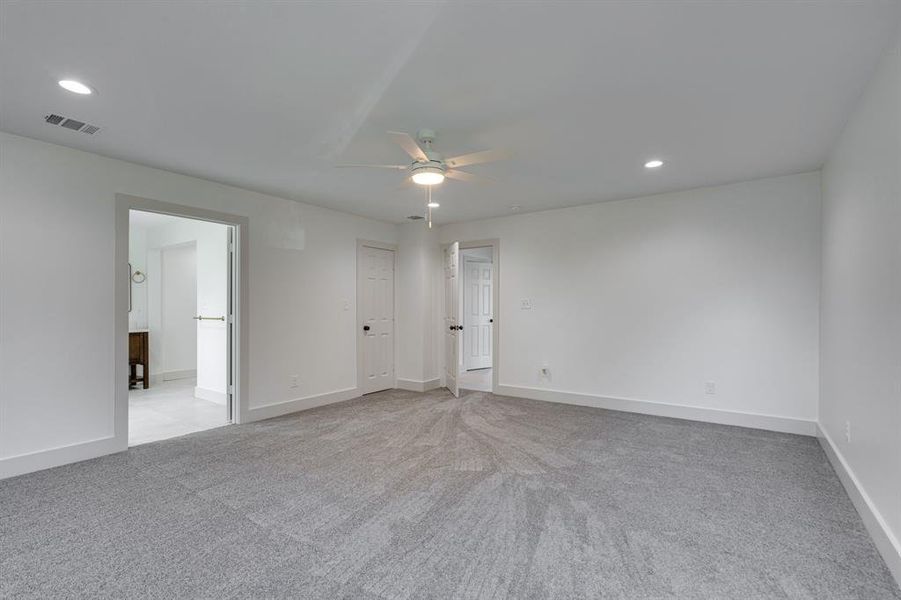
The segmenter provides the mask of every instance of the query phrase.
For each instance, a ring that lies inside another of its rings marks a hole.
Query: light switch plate
[[[532,308],[532,304],[530,299],[526,298],[522,298],[524,299],[521,299],[521,310],[528,310]]]

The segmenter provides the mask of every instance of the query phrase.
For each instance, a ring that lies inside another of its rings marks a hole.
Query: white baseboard
[[[197,371],[196,370],[177,370],[151,374],[150,379],[150,384],[158,384],[162,382],[175,380],[196,378]]]
[[[403,379],[397,378],[395,386],[396,388],[410,391],[423,392],[441,387],[439,378],[421,381],[419,380]]]
[[[227,393],[198,387],[194,387],[194,397],[200,399],[209,401],[226,406],[227,400]]]
[[[634,399],[598,396],[586,394],[520,386],[499,385],[496,394],[553,402],[682,419],[745,427],[780,432],[812,436],[816,435],[816,421],[786,417],[670,404]]]
[[[127,450],[127,440],[118,440],[113,436],[88,441],[0,459],[0,479],[6,478],[86,460],[122,451]]]
[[[817,437],[828,459],[864,523],[878,550],[899,586],[901,586],[901,542],[892,534],[880,512],[870,498],[836,445],[822,426],[818,424],[817,429]]]
[[[317,407],[352,399],[360,396],[359,390],[354,387],[327,393],[290,400],[247,409],[248,417],[244,422],[250,422],[272,418]]]

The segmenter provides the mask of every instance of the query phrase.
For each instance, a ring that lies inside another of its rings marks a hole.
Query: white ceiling
[[[402,172],[334,169],[339,162],[404,163],[405,155],[383,132],[431,127],[439,132],[436,148],[448,155],[501,147],[516,153],[509,161],[467,168],[497,178],[498,184],[481,186],[450,181],[436,189],[438,223],[509,214],[512,204],[524,212],[810,170],[819,167],[901,18],[898,0],[790,2],[786,1],[498,2],[493,3],[307,2],[3,2],[0,6],[0,128],[10,132],[389,221],[422,211],[422,188],[397,189]],[[42,115],[53,112],[102,126],[92,137],[43,123]],[[59,89],[55,81],[65,77],[82,79],[100,91],[84,98]],[[662,169],[650,173],[641,165],[652,156],[668,161]]]

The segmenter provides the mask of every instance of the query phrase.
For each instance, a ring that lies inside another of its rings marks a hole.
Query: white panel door
[[[362,394],[394,388],[394,251],[378,248],[362,246],[360,255],[362,292],[361,303],[363,321],[361,331],[362,336],[364,376]]]
[[[489,263],[464,260],[464,324],[463,337],[464,369],[469,370],[487,368],[492,366],[491,348],[493,320],[492,316],[493,298],[492,284],[493,280],[493,265]]]
[[[459,397],[458,381],[459,377],[459,339],[458,332],[462,328],[460,314],[462,308],[460,304],[459,273],[459,242],[453,242],[445,252],[445,348],[446,386],[455,396]]]

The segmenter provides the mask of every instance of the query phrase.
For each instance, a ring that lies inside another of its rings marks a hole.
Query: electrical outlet
[[[290,388],[295,388],[299,387],[299,376],[297,375],[292,375],[290,379]]]
[[[706,381],[704,384],[704,390],[705,394],[710,395],[716,395],[716,383],[713,381]]]
[[[521,310],[529,310],[533,307],[532,306],[531,300],[527,298],[523,298],[522,300],[521,298]]]
[[[845,435],[846,441],[847,443],[851,443],[851,424],[849,420],[845,422]]]
[[[550,370],[548,365],[544,364],[540,369],[540,376],[545,379],[550,379]]]
[[[349,311],[350,309],[350,304],[349,300],[344,300],[343,303],[343,310],[345,311]]]

